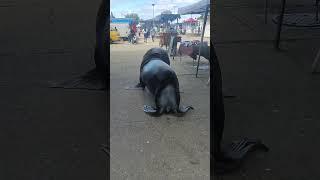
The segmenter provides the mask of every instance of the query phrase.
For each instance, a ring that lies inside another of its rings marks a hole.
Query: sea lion
[[[211,67],[212,73],[210,73],[213,77],[213,83],[210,83],[211,94],[211,108],[212,108],[210,116],[213,117],[213,121],[210,125],[213,130],[213,133],[211,133],[211,137],[213,148],[213,156],[210,157],[213,158],[214,162],[213,170],[215,174],[220,174],[232,171],[239,167],[241,162],[249,151],[261,149],[261,150],[268,151],[269,149],[257,139],[251,139],[245,138],[237,142],[234,142],[229,145],[222,147],[222,140],[223,136],[225,115],[224,106],[224,102],[222,90],[222,80],[220,67],[214,46],[211,41],[210,47],[211,45],[212,60]]]
[[[189,110],[194,108],[190,106],[184,107],[180,107],[180,97],[179,84],[178,79],[175,72],[170,66],[170,62],[169,57],[166,51],[161,48],[153,48],[148,50],[144,56],[140,68],[140,83],[135,87],[140,87],[144,89],[146,86],[154,97],[156,107],[153,107],[145,105],[144,108],[144,112],[153,115],[159,116],[165,113],[171,113],[178,114],[182,115]]]

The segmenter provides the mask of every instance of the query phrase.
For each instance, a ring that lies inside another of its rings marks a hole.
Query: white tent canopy
[[[178,14],[184,15],[189,14],[200,14],[205,12],[206,11],[206,7],[209,6],[210,8],[210,0],[202,0],[198,2],[191,5],[179,8],[178,9]]]

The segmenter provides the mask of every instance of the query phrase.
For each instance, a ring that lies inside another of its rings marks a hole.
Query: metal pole
[[[206,8],[206,10],[204,20],[202,34],[201,39],[201,43],[199,49],[198,63],[197,66],[196,77],[198,77],[198,72],[200,59],[201,55],[200,57],[201,53],[201,48],[203,44],[203,41],[205,30],[207,19],[209,8],[209,4]]]
[[[277,50],[281,49],[279,48],[280,38],[283,21],[284,13],[285,12],[286,0],[282,0],[282,6],[280,14],[277,28],[277,32],[275,41],[275,45],[274,45]]]
[[[153,8],[153,26],[152,26],[154,29],[154,5],[156,4],[152,4]]]

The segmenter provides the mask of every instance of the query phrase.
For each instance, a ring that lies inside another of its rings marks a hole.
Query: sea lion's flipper
[[[269,151],[269,148],[263,144],[262,143],[260,140],[254,139],[250,139],[246,138],[239,141],[235,142],[234,142],[227,146],[222,149],[223,153],[224,153],[225,157],[235,160],[242,160],[247,154],[250,151],[260,150]]]
[[[191,106],[189,106],[183,107],[185,106],[180,106],[178,110],[178,115],[182,115],[189,111],[191,109],[195,109]]]
[[[140,82],[134,86],[132,86],[126,87],[126,90],[144,90],[145,86],[144,82],[143,84],[140,78]]]
[[[94,69],[81,76],[76,77],[68,80],[63,81],[51,82],[49,87],[54,88],[73,89],[77,89],[96,90],[105,90],[107,86],[107,77],[95,69]]]
[[[140,83],[134,86],[128,86],[124,89],[129,90],[144,90],[144,85],[140,85],[142,84]]]
[[[246,138],[241,140],[240,141],[234,142],[222,148],[222,152],[224,157],[214,162],[215,172],[217,174],[221,174],[229,172],[234,170],[238,168],[241,164],[241,162],[248,153],[248,152],[258,150],[269,151],[269,148],[265,145],[259,140],[255,139],[250,139]]]
[[[145,84],[140,81],[136,86],[135,84],[135,88],[140,89],[144,90],[143,89],[145,88]]]
[[[140,78],[140,82],[134,86],[129,86],[124,89],[129,90],[144,90],[145,86],[144,82],[143,84]]]
[[[187,107],[182,106],[179,108],[179,112],[184,113],[188,112],[191,108],[192,110],[195,109],[191,106],[185,106]]]
[[[153,107],[148,105],[144,105],[144,112],[148,114],[153,115],[157,114],[157,112],[158,112],[156,108]]]

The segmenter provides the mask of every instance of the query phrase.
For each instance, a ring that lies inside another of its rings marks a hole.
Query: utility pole
[[[154,29],[154,8],[155,4],[152,4],[153,8],[153,26],[152,26]]]

